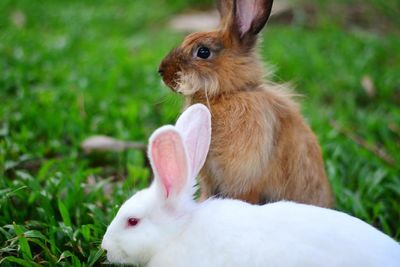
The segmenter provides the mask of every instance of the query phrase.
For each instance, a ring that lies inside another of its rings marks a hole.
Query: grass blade
[[[60,199],[58,202],[58,207],[64,223],[66,226],[70,227],[72,226],[71,222],[70,215],[66,207]]]
[[[18,238],[18,240],[22,254],[24,259],[32,260],[32,255],[31,251],[27,238],[25,237],[23,229],[18,225],[14,223],[13,222],[13,226],[16,234]]]

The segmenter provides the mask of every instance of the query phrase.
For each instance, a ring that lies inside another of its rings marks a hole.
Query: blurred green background
[[[159,126],[174,122],[180,111],[182,99],[163,86],[157,73],[158,64],[166,53],[180,42],[185,35],[170,28],[167,23],[175,14],[213,9],[213,1],[169,0],[70,1],[1,0],[0,6],[0,266],[22,265],[27,266],[43,265],[80,266],[101,265],[105,258],[99,246],[104,231],[122,202],[134,191],[147,185],[151,176],[143,153],[139,150],[85,154],[79,146],[89,136],[100,134],[122,139],[146,142],[149,135]],[[282,11],[273,16],[264,32],[261,50],[264,60],[275,70],[274,81],[293,83],[300,94],[303,113],[318,136],[323,150],[327,172],[333,186],[338,209],[354,215],[372,224],[395,238],[400,239],[400,64],[400,4],[399,0],[331,1],[296,0],[284,2]]]

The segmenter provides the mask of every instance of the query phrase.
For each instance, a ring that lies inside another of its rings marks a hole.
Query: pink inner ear
[[[191,169],[190,174],[192,178],[196,177],[203,166],[206,159],[209,148],[211,136],[211,115],[208,109],[204,105],[200,104],[196,104],[189,107],[180,117],[177,122],[176,127],[180,132],[183,136],[187,151]]]
[[[244,0],[242,1],[236,1],[236,9],[237,23],[239,24],[239,28],[241,36],[242,36],[250,30],[251,24],[255,17],[257,13],[257,8],[256,1],[258,0]]]
[[[187,177],[187,168],[186,157],[182,141],[178,133],[174,131],[167,131],[160,134],[153,139],[151,154],[153,162],[153,167],[157,174],[165,190],[167,199],[173,191],[176,194],[180,193],[185,184]]]
[[[191,176],[197,176],[200,170],[203,166],[207,155],[210,143],[210,127],[208,121],[200,121],[197,128],[191,129],[187,134],[185,141],[191,163],[192,171]]]

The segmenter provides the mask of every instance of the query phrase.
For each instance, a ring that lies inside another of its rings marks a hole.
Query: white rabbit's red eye
[[[135,226],[139,223],[139,219],[135,218],[130,218],[127,220],[127,224],[129,227],[133,227]]]
[[[206,59],[210,57],[211,53],[210,49],[204,46],[200,46],[202,47],[199,47],[197,51],[196,56],[203,59]]]

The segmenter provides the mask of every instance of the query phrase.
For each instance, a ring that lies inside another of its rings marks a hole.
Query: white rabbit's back
[[[355,218],[340,212],[291,202],[281,202],[260,206],[255,206],[234,200],[220,200],[216,199],[203,202],[194,213],[193,217],[179,240],[164,250],[151,262],[151,266],[190,266],[226,267],[245,266],[251,267],[278,266],[327,266],[361,266],[365,267],[380,266],[391,267],[400,266],[400,246],[394,241],[369,225]]]

